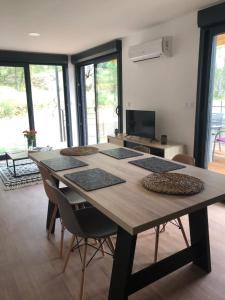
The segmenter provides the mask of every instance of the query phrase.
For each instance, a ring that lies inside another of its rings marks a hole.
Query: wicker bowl
[[[199,179],[192,176],[187,175],[178,173],[153,173],[143,178],[142,183],[145,188],[150,191],[153,191],[159,193],[178,195],[193,195],[201,192],[204,188],[204,183]]]
[[[60,154],[67,156],[81,156],[94,154],[99,152],[99,149],[95,147],[91,146],[81,146],[77,147],[71,147],[63,149],[60,152]]]

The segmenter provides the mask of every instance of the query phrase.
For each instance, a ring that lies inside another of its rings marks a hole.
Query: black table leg
[[[199,245],[197,246],[201,248],[201,254],[199,257],[195,258],[193,262],[208,273],[211,272],[211,267],[210,246],[209,239],[208,220],[207,207],[204,208],[190,214],[189,215],[190,232],[191,240],[191,244],[194,245]]]
[[[8,159],[8,155],[6,153],[5,157],[6,155],[6,162],[7,168],[9,168]]]
[[[118,230],[116,247],[112,273],[110,287],[108,300],[127,300],[128,296],[171,273],[189,263],[192,262],[208,273],[211,271],[211,263],[210,250],[209,237],[208,222],[207,207],[189,214],[189,218],[191,241],[191,246],[188,247],[170,256],[135,273],[132,273],[133,262],[137,236],[132,236],[120,227]]]
[[[13,163],[13,167],[14,177],[17,177],[16,170],[15,161],[13,160],[12,159]]]
[[[120,227],[118,229],[116,247],[115,251],[113,267],[112,271],[111,280],[108,299],[111,300],[128,300],[128,286],[132,271],[137,236],[133,236]]]

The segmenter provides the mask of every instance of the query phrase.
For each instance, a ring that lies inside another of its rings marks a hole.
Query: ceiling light
[[[40,35],[41,34],[36,32],[32,32],[28,34],[30,37],[39,37]]]

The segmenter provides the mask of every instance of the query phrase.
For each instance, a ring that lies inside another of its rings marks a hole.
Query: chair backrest
[[[60,215],[62,219],[63,224],[67,229],[69,231],[73,234],[80,236],[85,238],[86,236],[80,225],[78,220],[76,216],[76,211],[73,210],[71,205],[66,197],[57,187],[53,185],[51,181],[47,180],[45,182],[47,191],[51,198],[52,198],[56,199],[58,204]]]
[[[48,193],[48,189],[46,187],[46,180],[48,180],[53,184],[51,185],[57,186],[58,180],[53,177],[47,167],[46,167],[41,163],[39,163],[38,166],[40,173],[42,177],[44,188],[47,195],[47,196],[51,202],[56,203],[56,200],[54,198],[50,197],[50,195]]]
[[[174,161],[180,162],[183,163],[194,166],[195,164],[195,159],[191,156],[183,154],[179,154],[175,155],[172,159]]]

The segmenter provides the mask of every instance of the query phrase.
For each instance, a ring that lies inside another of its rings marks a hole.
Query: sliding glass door
[[[225,34],[219,34],[214,36],[213,41],[213,46],[211,68],[210,78],[211,76],[209,91],[209,116],[208,131],[209,135],[208,142],[208,151],[207,155],[208,167],[211,170],[219,172],[225,174]]]
[[[118,95],[118,89],[117,66],[117,59],[107,61],[96,64],[96,72],[95,70],[96,78],[96,103],[97,111],[96,109],[97,120],[98,143],[107,143],[107,135],[114,134],[116,128],[118,130],[119,123],[118,108],[119,110]]]
[[[38,146],[44,147],[48,145],[54,148],[61,148],[67,146],[67,137],[70,136],[70,144],[72,140],[71,137],[72,133],[69,114],[69,105],[66,106],[67,97],[66,88],[64,82],[66,77],[65,66],[55,65],[22,64],[0,65],[0,155],[0,159],[4,158],[5,152],[26,149],[26,141],[23,135],[24,130],[34,129],[37,131],[36,144]]]
[[[117,58],[109,59],[80,66],[80,70],[79,74],[80,78],[80,97],[78,97],[79,105],[82,109],[82,113],[80,113],[80,119],[83,125],[84,124],[83,128],[84,144],[90,144],[103,143],[107,142],[107,135],[114,134],[115,130],[119,128],[121,122],[120,118],[121,104],[119,101],[118,92],[118,62]]]
[[[30,69],[31,85],[33,108],[35,128],[37,132],[37,145],[41,145],[43,146],[50,145],[51,147],[58,148],[66,147],[67,143],[66,125],[65,106],[64,92],[63,81],[62,66],[48,65],[30,65]]]
[[[198,76],[197,95],[196,114],[195,133],[194,154],[197,166],[210,169],[218,172],[225,173],[225,102],[225,15],[220,13],[225,9],[225,4],[221,4],[202,10],[198,12],[198,25],[200,28],[200,42],[199,53]]]
[[[29,128],[27,101],[25,81],[24,71],[24,67],[14,66],[0,66],[0,155],[4,155],[6,151],[15,151],[20,149],[24,149],[26,145],[25,140],[23,136],[23,131]]]

